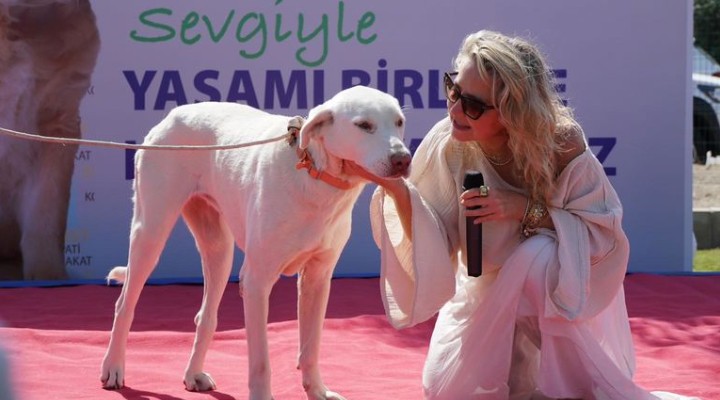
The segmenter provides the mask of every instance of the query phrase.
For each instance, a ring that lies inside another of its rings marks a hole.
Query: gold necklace
[[[492,156],[486,153],[481,146],[478,146],[485,157],[490,163],[496,166],[502,166],[506,165],[513,159],[512,152],[507,159],[503,161],[498,157],[496,156]]]

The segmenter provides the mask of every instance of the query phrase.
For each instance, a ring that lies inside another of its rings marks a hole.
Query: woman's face
[[[507,134],[504,126],[500,123],[498,110],[494,108],[487,109],[475,120],[468,117],[463,111],[462,100],[458,98],[456,102],[447,101],[448,113],[452,122],[452,136],[459,141],[477,141],[484,143],[507,139]],[[495,106],[492,102],[492,78],[488,81],[483,81],[473,62],[467,60],[461,64],[457,74],[453,78],[461,95],[481,102],[489,106]]]

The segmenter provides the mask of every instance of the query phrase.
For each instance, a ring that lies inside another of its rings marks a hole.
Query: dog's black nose
[[[402,151],[394,153],[390,156],[390,160],[392,167],[392,171],[394,175],[404,175],[407,171],[410,165],[411,159],[410,153]]]

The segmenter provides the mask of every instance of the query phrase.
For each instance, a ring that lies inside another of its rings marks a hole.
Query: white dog
[[[334,267],[350,235],[352,208],[367,181],[344,172],[344,164],[349,163],[379,177],[407,176],[411,155],[403,143],[404,116],[396,99],[375,89],[359,86],[341,92],[325,103],[312,109],[298,134],[297,145],[279,142],[234,150],[210,151],[138,151],[136,156],[135,207],[131,228],[128,266],[113,269],[108,278],[126,282],[117,302],[110,342],[102,365],[101,380],[105,389],[117,389],[123,386],[126,342],[140,291],[157,262],[168,236],[181,212],[194,237],[201,256],[205,287],[202,305],[196,317],[196,337],[184,377],[185,388],[192,391],[213,390],[214,380],[203,369],[203,363],[217,323],[217,310],[231,270],[234,242],[244,251],[245,258],[240,273],[240,290],[243,297],[248,346],[250,399],[271,399],[271,379],[266,328],[271,288],[280,276],[298,274],[298,314],[300,335],[298,367],[302,372],[302,383],[309,399],[343,399],[339,395],[328,390],[321,380],[318,363],[320,336]],[[145,144],[202,145],[240,143],[279,136],[300,119],[270,114],[244,105],[207,102],[178,107],[148,133]]]

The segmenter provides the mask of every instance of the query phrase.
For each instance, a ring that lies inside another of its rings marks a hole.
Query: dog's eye
[[[404,123],[405,122],[401,119],[398,119],[396,122],[396,127],[400,128],[403,127]]]
[[[361,129],[369,133],[373,133],[375,129],[373,125],[370,122],[366,121],[359,121],[361,122],[356,122],[355,125]]]

